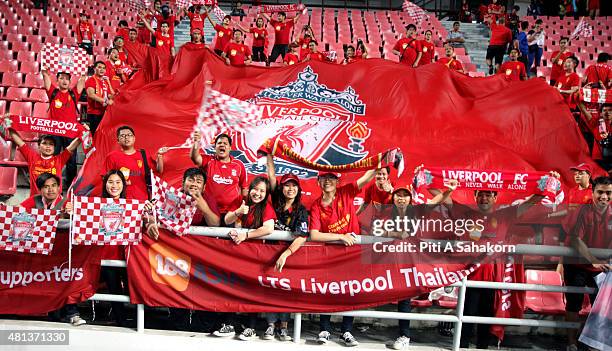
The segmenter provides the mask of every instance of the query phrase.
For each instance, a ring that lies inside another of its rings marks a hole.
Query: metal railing
[[[545,327],[554,328],[577,329],[581,326],[579,322],[552,321],[528,319],[464,316],[464,307],[466,288],[496,289],[526,291],[591,294],[595,292],[595,288],[563,286],[477,281],[470,281],[465,278],[460,282],[455,283],[450,286],[459,288],[455,315],[416,313],[392,312],[369,310],[361,310],[333,313],[322,313],[331,315],[406,320],[430,321],[437,322],[451,322],[455,324],[452,350],[458,350],[460,342],[463,323],[484,324],[492,324],[514,326]],[[525,255],[580,257],[578,253],[574,248],[555,246],[517,244],[515,255]],[[191,227],[188,234],[222,238],[228,238],[228,228],[212,227]],[[89,300],[130,303],[130,298],[126,295],[96,294]],[[295,238],[291,233],[284,231],[275,231],[268,236],[257,238],[259,240],[270,240],[291,241]],[[294,323],[293,338],[294,342],[299,343],[301,338],[301,313],[294,313]],[[144,333],[144,305],[137,304],[137,332]],[[364,244],[382,240],[390,240],[394,239],[369,236],[357,236],[357,243]],[[589,249],[595,257],[606,258],[612,257],[612,250],[602,249]],[[102,260],[102,266],[109,267],[127,267],[124,260]],[[59,225],[60,229],[67,229],[68,225],[67,221],[62,220]],[[246,229],[235,229],[241,231]]]

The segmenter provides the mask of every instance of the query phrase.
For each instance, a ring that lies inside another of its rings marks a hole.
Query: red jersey
[[[87,79],[85,85],[85,89],[91,88],[95,88],[95,94],[99,97],[106,99],[108,96],[110,91],[109,86],[107,81],[100,78],[94,75]],[[87,113],[95,115],[103,115],[106,107],[101,103],[88,98],[87,101]]]
[[[592,188],[590,184],[588,185],[590,186],[584,189],[580,189],[577,185],[569,190],[568,195],[566,202],[569,204],[570,208],[575,208],[573,209],[580,207],[577,205],[582,205],[591,203],[592,199]]]
[[[171,34],[166,35],[168,36],[164,36],[160,31],[156,31],[154,35],[156,42],[156,48],[165,53],[170,54],[171,52],[171,48],[174,47],[174,36]]]
[[[241,223],[241,228],[255,229],[254,224],[254,214],[255,206],[249,206],[249,212]],[[269,201],[267,201],[262,216],[262,224],[269,220],[276,220],[276,214],[273,207]]]
[[[574,55],[572,52],[565,52],[560,54],[558,59],[556,61],[552,61],[559,53],[559,51],[554,51],[551,56],[552,66],[550,79],[555,81],[559,78],[558,77],[564,74],[563,65],[566,59]]]
[[[187,16],[189,17],[190,21],[190,26],[191,30],[196,29],[200,29],[202,33],[204,32],[203,27],[204,29],[204,17],[201,13],[188,12]]]
[[[65,150],[58,155],[51,156],[44,158],[37,152],[32,149],[26,144],[25,144],[18,148],[28,163],[28,172],[30,180],[30,197],[39,193],[36,183],[36,179],[43,173],[47,172],[58,176],[60,180],[60,187],[61,189],[62,170],[64,166],[68,161],[72,155],[71,151]]]
[[[288,45],[290,41],[291,31],[294,25],[294,19],[286,19],[283,23],[276,20],[270,20],[270,23],[273,27],[275,31],[275,45]]]
[[[306,58],[310,60],[311,61],[318,61],[323,62],[327,61],[326,58],[326,57],[323,53],[319,52],[314,52],[316,53],[311,52],[306,55]]]
[[[393,202],[392,197],[392,193],[382,190],[377,187],[375,182],[370,184],[365,188],[364,195],[364,203],[369,204],[375,205],[392,204]]]
[[[53,100],[54,101],[49,101],[49,118],[54,120],[58,120],[70,122],[76,122],[78,118],[78,112],[76,106],[77,101],[73,99],[68,91],[62,92],[55,85],[51,84],[50,89],[46,91],[47,95],[50,100],[53,93],[57,88],[58,90]],[[75,86],[72,91],[76,99],[78,99],[80,95]]]
[[[251,50],[247,46],[243,44],[231,41],[225,46],[224,52],[229,59],[232,66],[244,66],[247,58],[251,56]]]
[[[137,40],[139,43],[150,45],[151,41],[151,33],[147,28],[143,27],[138,27],[137,30],[138,33]]]
[[[117,36],[121,36],[124,40],[124,41],[128,41],[129,39],[129,28],[117,28],[116,32]]]
[[[306,37],[299,39],[297,43],[300,47],[300,53],[299,51],[300,59],[301,60],[302,60],[307,56],[310,51],[308,47],[308,45],[312,40],[313,39],[309,37]]]
[[[118,49],[118,56],[120,61],[121,59],[122,63],[127,63],[128,61],[128,56],[127,52],[123,51],[123,49],[121,50]]]
[[[576,237],[582,240],[588,248],[595,248],[612,249],[612,242],[610,239],[612,236],[612,210],[609,205],[601,214],[596,209],[592,203],[581,207],[575,225],[571,226],[572,230],[569,237]],[[579,267],[589,271],[598,272],[591,264],[580,264]]]
[[[221,51],[225,48],[232,38],[233,32],[232,28],[226,28],[221,25],[217,24],[213,27],[217,33],[214,49],[217,50]]]
[[[398,40],[393,48],[393,50],[399,51],[400,55],[399,62],[407,64],[411,66],[413,65],[417,57],[417,53],[421,51],[421,45],[420,41],[413,38],[403,38]]]
[[[120,87],[123,83],[121,79],[117,74],[122,72],[124,66],[120,60],[118,60],[118,64],[113,63],[110,60],[105,62],[106,67],[105,76],[109,77],[110,82],[112,87],[116,93]]]
[[[360,193],[359,189],[356,182],[336,188],[336,195],[329,206],[322,206],[322,197],[320,197],[311,205],[310,220],[310,229],[317,230],[326,233],[331,233],[342,234],[351,233],[360,234],[360,228],[354,204],[354,197]]]
[[[435,48],[434,44],[425,40],[421,40],[420,45],[421,43],[421,49],[422,57],[420,58],[418,66],[422,66],[433,62],[433,60],[435,52]]]
[[[575,87],[580,87],[580,77],[575,73],[573,72],[568,74],[566,73],[560,76],[557,81],[557,87],[563,90],[569,90]],[[573,102],[573,97],[569,94],[562,94],[565,101],[569,106],[571,108],[575,107],[575,102]]]
[[[201,153],[202,159],[202,169],[207,175],[207,179],[205,192],[209,194],[215,199],[222,214],[235,210],[240,206],[242,199],[242,189],[248,187],[246,170],[242,162],[231,157],[229,162],[222,162],[218,160],[213,156],[207,155]]]
[[[77,27],[77,39],[79,43],[91,43],[93,40],[93,27],[91,23],[87,21],[85,22],[80,21]]]
[[[438,59],[437,63],[443,64],[449,68],[453,70],[459,71],[463,72],[463,67],[460,61],[454,58],[443,57],[443,58]]]
[[[600,63],[588,66],[584,73],[587,83],[597,83],[602,81],[605,86],[600,88],[607,88],[612,80],[612,69],[611,65]]]
[[[122,150],[116,150],[109,153],[106,157],[104,171],[105,173],[111,170],[120,170],[123,174],[127,182],[126,199],[148,200],[148,194],[145,177],[150,177],[150,175],[145,174],[145,169],[143,159],[140,150],[135,150],[137,151],[130,155],[125,154]],[[153,169],[155,162],[147,152],[145,152],[149,168]]]
[[[157,22],[157,30],[159,31],[161,28],[161,23],[165,22],[168,23],[169,27],[169,32],[173,38],[174,34],[174,30],[176,21],[176,16],[172,15],[168,16],[168,18],[164,19],[163,15],[159,14],[161,15],[156,15],[155,18]]]
[[[22,202],[19,206],[24,208],[28,210],[37,209],[45,209],[64,210],[67,203],[63,201],[63,197],[59,193],[58,196],[55,200],[48,204],[45,199],[40,195],[33,195],[27,199]],[[44,208],[39,208],[36,203],[36,198],[40,198],[41,203],[42,203]]]
[[[283,62],[287,63],[287,65],[292,65],[297,63],[300,62],[300,61],[297,55],[289,52],[289,53],[286,54],[284,60],[283,58]]]
[[[502,64],[497,74],[501,74],[505,75],[506,79],[510,81],[520,81],[522,77],[527,77],[525,67],[523,63],[518,61],[507,61]]]
[[[491,23],[491,35],[489,45],[492,46],[502,46],[507,44],[512,41],[512,33],[510,29],[503,25],[500,25],[496,23]]]
[[[267,29],[262,27],[263,28],[251,27],[248,31],[253,34],[253,41],[252,46],[255,47],[264,47],[267,37]]]
[[[205,192],[202,195],[204,200],[208,205],[208,206],[213,213],[219,216],[221,215],[216,202],[215,199]],[[203,214],[200,210],[196,210],[192,220],[192,226],[211,226],[211,224],[206,222],[205,218]]]

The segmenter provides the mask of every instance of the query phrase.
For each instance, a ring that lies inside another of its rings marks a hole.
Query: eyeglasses
[[[118,139],[126,139],[134,137],[134,134],[120,134],[118,137]]]

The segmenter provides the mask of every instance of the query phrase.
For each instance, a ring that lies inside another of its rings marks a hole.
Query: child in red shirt
[[[510,61],[504,62],[501,66],[497,74],[501,74],[505,75],[506,79],[510,81],[515,81],[526,80],[527,76],[524,64],[518,61],[519,49],[513,47],[510,52]]]
[[[425,39],[420,41],[421,47],[421,52],[422,56],[419,61],[418,66],[422,66],[433,62],[433,59],[435,51],[435,47],[433,41],[432,43],[432,38],[433,34],[431,30],[427,30],[424,35]]]
[[[293,65],[299,62],[300,62],[298,55],[297,48],[299,47],[297,43],[292,43],[288,46],[290,51],[286,54],[284,59],[283,60],[284,65],[287,66]]]

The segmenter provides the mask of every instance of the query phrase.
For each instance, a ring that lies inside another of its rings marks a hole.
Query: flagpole
[[[72,238],[73,232],[73,218],[75,209],[74,194],[73,190],[71,190],[70,193],[70,199],[72,206],[73,207],[69,217],[70,221],[69,232],[69,241],[68,262],[68,267],[70,273],[71,271],[72,272],[72,244],[73,236]],[[70,281],[72,281],[73,276],[72,277],[72,273],[70,275]]]

